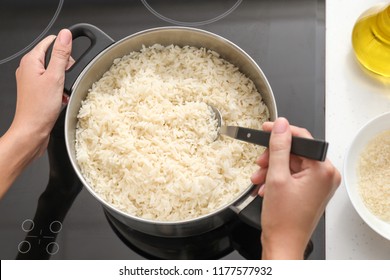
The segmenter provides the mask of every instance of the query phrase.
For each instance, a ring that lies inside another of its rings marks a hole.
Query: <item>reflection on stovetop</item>
[[[142,256],[148,259],[219,259],[236,250],[244,257],[248,259],[260,259],[261,254],[260,231],[238,221],[233,221],[218,228],[212,231],[198,235],[188,237],[170,238],[149,235],[132,229],[122,223],[113,217],[109,212],[105,211],[106,217],[114,231],[127,246]]]
[[[253,260],[257,260],[261,259],[262,248],[260,240],[261,231],[250,226],[236,219],[214,230],[199,235],[177,238],[168,238],[149,235],[132,229],[120,222],[107,211],[105,211],[106,218],[114,231],[123,242],[131,249],[147,259],[207,259],[220,259],[235,250],[245,259]],[[307,259],[313,250],[313,242],[310,240],[305,252],[304,258]]]

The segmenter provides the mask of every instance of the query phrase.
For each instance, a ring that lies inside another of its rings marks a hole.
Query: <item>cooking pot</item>
[[[65,91],[71,94],[66,110],[65,125],[65,141],[70,160],[76,173],[88,191],[102,204],[105,209],[119,221],[135,230],[152,235],[166,237],[178,237],[191,236],[207,232],[223,225],[228,221],[238,217],[250,225],[260,228],[261,199],[257,195],[257,186],[251,185],[232,202],[208,214],[189,220],[174,222],[148,220],[134,216],[117,209],[102,199],[86,181],[76,160],[75,143],[77,116],[82,103],[93,83],[99,80],[106,71],[112,66],[114,59],[123,57],[133,51],[139,51],[143,46],[150,46],[156,43],[163,45],[175,44],[181,46],[188,46],[202,47],[215,51],[223,58],[236,66],[254,82],[270,112],[270,119],[274,120],[278,114],[272,90],[263,72],[253,59],[235,44],[224,38],[215,34],[198,29],[185,27],[162,27],[150,29],[136,33],[116,42],[101,30],[90,24],[80,23],[69,28],[73,35],[73,39],[80,37],[87,37],[92,44],[66,73],[65,82]]]

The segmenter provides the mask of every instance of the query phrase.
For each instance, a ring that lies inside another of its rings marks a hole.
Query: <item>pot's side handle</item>
[[[261,230],[261,218],[262,202],[262,198],[257,194],[259,187],[255,187],[248,196],[245,196],[243,200],[242,199],[229,207],[237,214],[241,221],[248,225],[257,229]]]
[[[75,63],[66,71],[65,78],[65,82],[64,89],[66,93],[71,94],[71,90],[74,83],[85,67],[101,52],[109,46],[115,42],[111,37],[95,26],[90,24],[84,23],[80,23],[72,26],[68,28],[72,34],[73,40],[80,37],[87,37],[90,41],[90,45]],[[46,66],[48,65],[50,58],[52,50],[53,43],[46,54],[45,61]]]
[[[238,215],[241,220],[247,224],[257,229],[261,230],[261,221],[262,199],[260,196],[257,196],[252,202],[241,211],[240,211]]]

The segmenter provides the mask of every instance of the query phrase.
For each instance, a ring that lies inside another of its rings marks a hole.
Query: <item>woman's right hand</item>
[[[257,163],[261,168],[250,178],[254,184],[261,185],[259,195],[263,197],[263,202],[261,218],[262,234],[261,238],[263,250],[262,259],[302,259],[307,245],[323,213],[328,202],[333,195],[340,183],[341,177],[337,170],[327,158],[323,163],[290,154],[292,135],[302,137],[313,138],[307,130],[289,125],[288,120],[279,117],[274,123],[268,122],[263,125],[263,129],[271,132],[270,146],[263,155],[258,158]]]

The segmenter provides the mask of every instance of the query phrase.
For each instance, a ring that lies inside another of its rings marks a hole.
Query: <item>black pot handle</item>
[[[262,203],[263,199],[257,194],[258,192],[259,186],[253,185],[248,193],[242,199],[238,201],[233,205],[230,206],[231,210],[236,213],[240,220],[246,224],[261,231],[261,219]]]
[[[261,219],[262,203],[263,199],[259,196],[257,196],[251,203],[238,213],[238,217],[241,218],[239,219],[248,225],[257,229],[261,230]]]
[[[80,23],[72,26],[68,28],[72,34],[73,40],[80,37],[86,37],[90,40],[91,44],[88,48],[72,66],[71,68],[67,70],[65,74],[65,78],[64,91],[69,94],[71,94],[71,90],[74,83],[85,67],[100,53],[109,46],[115,42],[111,37],[95,26],[90,24],[84,23]],[[54,41],[46,53],[45,60],[45,65],[47,68],[51,55],[52,49]]]

